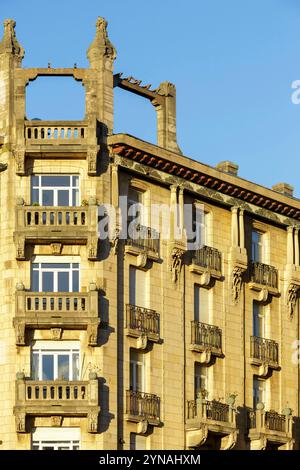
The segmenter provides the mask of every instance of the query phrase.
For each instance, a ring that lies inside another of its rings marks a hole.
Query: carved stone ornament
[[[290,319],[292,319],[294,314],[297,302],[298,293],[300,286],[296,284],[290,283],[288,287],[286,296],[287,302],[288,312]]]
[[[242,268],[237,266],[233,268],[232,275],[232,284],[231,282],[232,297],[233,303],[237,304],[239,301],[242,287],[243,279],[243,274],[245,270],[245,269]]]
[[[62,416],[51,416],[51,426],[54,427],[60,427],[62,426],[63,418]]]
[[[171,264],[172,280],[175,284],[178,281],[182,266],[183,258],[184,251],[182,249],[178,248],[173,248],[171,254]]]
[[[51,243],[50,246],[51,250],[51,254],[57,256],[61,254],[62,248],[62,244],[60,243]]]
[[[60,340],[62,336],[62,328],[51,328],[51,333],[53,341],[54,340]]]
[[[235,445],[237,441],[237,431],[234,431],[222,439],[222,445],[221,449],[224,450],[231,450]]]
[[[147,262],[147,251],[142,251],[137,257],[137,267],[145,268],[144,267],[146,266]]]
[[[120,238],[120,231],[119,229],[115,229],[113,236],[110,243],[111,243],[111,245],[113,252],[114,255],[117,255],[119,250]]]
[[[142,334],[137,338],[136,344],[136,348],[138,349],[142,349],[143,350],[147,348],[148,339],[147,336],[148,335]]]
[[[201,446],[206,442],[208,435],[208,427],[205,423],[200,423],[200,427],[196,430],[190,431],[187,434],[187,447],[190,448],[197,448]]]
[[[16,343],[18,345],[25,345],[25,322],[23,321],[18,321],[15,325]]]
[[[26,416],[25,412],[17,412],[15,417],[16,423],[16,429],[18,433],[25,433],[26,431]]]
[[[88,413],[88,432],[91,433],[96,433],[98,428],[98,411],[96,410],[91,409]]]
[[[141,421],[137,424],[137,434],[146,434],[146,433],[148,429],[148,422],[146,419]]]

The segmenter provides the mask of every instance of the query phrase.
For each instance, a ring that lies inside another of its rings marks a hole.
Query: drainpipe
[[[185,430],[186,420],[186,320],[185,301],[186,281],[185,264],[183,264],[183,286],[182,301],[183,323],[183,337],[184,359],[184,374],[183,395],[183,408],[184,428],[184,449],[186,449],[186,434]]]

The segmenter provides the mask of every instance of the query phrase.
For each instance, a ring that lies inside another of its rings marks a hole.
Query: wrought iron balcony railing
[[[279,347],[278,343],[272,340],[267,339],[255,336],[251,336],[251,357],[265,363],[273,364],[278,365],[279,361]]]
[[[219,327],[211,325],[196,321],[191,321],[191,344],[201,346],[208,349],[215,351],[222,352],[222,331]]]
[[[195,251],[192,260],[193,263],[199,266],[213,270],[221,273],[221,263],[222,255],[220,251],[215,248],[208,246],[203,246],[203,247]]]
[[[252,410],[248,412],[249,426],[250,429],[255,429],[259,425],[262,432],[272,431],[276,431],[281,433],[285,433],[291,431],[291,427],[289,422],[291,417],[283,414],[280,414],[275,411],[256,410]]]
[[[154,310],[149,309],[130,304],[127,304],[126,309],[126,326],[128,330],[133,330],[139,334],[143,334],[159,338],[160,330],[160,315]]]
[[[142,249],[143,250],[149,251],[154,253],[159,254],[159,247],[160,241],[159,232],[152,228],[141,225],[136,225],[134,230],[130,233],[127,239],[127,245]]]
[[[146,393],[129,390],[126,397],[126,412],[130,419],[138,420],[145,419],[152,423],[159,423],[160,419],[160,398],[153,394]]]
[[[188,401],[187,419],[193,419],[197,418],[206,420],[210,420],[224,422],[229,422],[229,405],[220,402],[216,400],[208,401],[204,400],[201,404],[201,416],[198,415],[197,404],[197,400]]]
[[[257,262],[252,262],[252,266],[251,277],[252,282],[270,287],[276,289],[277,289],[278,283],[278,270],[274,267],[263,263]]]

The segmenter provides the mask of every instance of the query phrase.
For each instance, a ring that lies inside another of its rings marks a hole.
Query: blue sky
[[[23,67],[47,66],[49,61],[54,66],[87,66],[86,51],[94,36],[97,15],[108,19],[109,36],[117,50],[115,72],[122,72],[157,86],[161,82],[167,80],[177,84],[177,125],[179,145],[185,155],[211,165],[227,159],[238,163],[240,176],[268,187],[280,181],[294,184],[296,197],[300,197],[300,182],[298,176],[300,165],[300,106],[291,103],[292,81],[300,79],[300,2],[296,0],[153,0],[148,2],[116,0],[52,0],[46,3],[39,0],[0,0],[0,19],[13,18],[17,21],[17,36],[26,51]],[[28,86],[27,117],[78,119],[82,115],[83,87],[72,81],[40,79]],[[155,143],[155,112],[149,103],[121,90],[116,91],[115,132],[127,132]]]

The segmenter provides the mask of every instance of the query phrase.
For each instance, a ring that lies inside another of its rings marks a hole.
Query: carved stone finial
[[[15,26],[16,24],[14,20],[10,19],[6,19],[4,22],[4,34],[1,42],[0,43],[0,54],[8,53],[13,55],[16,59],[17,65],[20,65],[22,60],[24,56],[24,50],[17,40],[15,32]]]
[[[95,37],[93,41],[89,47],[87,52],[87,56],[91,66],[96,68],[99,64],[101,57],[106,57],[112,60],[116,59],[116,51],[114,47],[110,41],[108,37],[107,28],[107,22],[104,18],[98,17],[96,24],[96,33]]]

